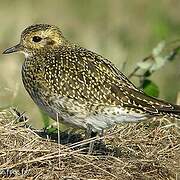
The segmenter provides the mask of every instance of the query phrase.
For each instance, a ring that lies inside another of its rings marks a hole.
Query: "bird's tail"
[[[157,99],[153,97],[149,96],[143,92],[141,91],[134,91],[132,88],[130,94],[131,95],[132,93],[134,97],[129,96],[130,100],[137,106],[135,107],[141,109],[150,114],[155,115],[168,115],[172,117],[176,117],[176,118],[180,119],[180,105],[176,105],[165,101],[163,100]],[[133,106],[133,105],[134,104],[130,105]]]
[[[165,113],[171,115],[169,116],[175,117],[179,119],[180,119],[180,106],[178,105],[171,104],[171,107],[169,108],[163,108],[165,109],[161,108],[163,109],[159,108],[159,112]]]
[[[165,101],[163,100],[156,99],[152,97],[149,97],[153,103],[152,102],[152,107],[154,107],[157,111],[158,114],[170,115],[168,116],[173,117],[180,119],[180,105],[176,105]]]

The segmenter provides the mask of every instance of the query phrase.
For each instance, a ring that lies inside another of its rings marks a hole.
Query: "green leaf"
[[[57,133],[58,129],[54,127],[51,127],[47,129],[48,134]]]
[[[150,96],[157,97],[159,96],[159,89],[157,85],[155,83],[148,79],[145,79],[143,82],[142,87],[145,93]]]
[[[40,110],[43,122],[44,126],[44,128],[46,128],[50,126],[50,120],[46,113],[43,112],[45,111]]]

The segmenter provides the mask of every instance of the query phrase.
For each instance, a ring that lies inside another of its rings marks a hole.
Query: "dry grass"
[[[166,119],[155,120],[149,120],[145,122],[129,124],[119,125],[105,132],[101,145],[97,145],[94,154],[88,155],[85,149],[88,147],[81,145],[87,143],[87,141],[71,144],[71,146],[59,145],[52,141],[41,138],[30,128],[26,126],[27,122],[21,122],[17,123],[15,116],[8,110],[4,110],[0,112],[0,178],[15,179],[76,179],[74,180],[83,179],[152,179],[174,179],[178,178],[178,172],[180,172],[180,135],[178,127],[177,127]]]

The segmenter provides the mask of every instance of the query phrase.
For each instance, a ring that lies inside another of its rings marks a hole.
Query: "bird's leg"
[[[102,129],[101,132],[99,134],[100,137],[103,137],[104,135],[104,131]]]
[[[103,141],[104,131],[102,128],[101,132],[100,130],[98,134],[100,139],[99,140],[98,144],[99,150],[104,152],[104,151],[106,148],[106,146]]]
[[[88,139],[95,135],[93,131],[92,132],[92,128],[90,124],[87,125],[86,135],[86,139]],[[89,147],[88,154],[92,154],[94,146],[94,141],[91,141],[89,145]]]
[[[102,129],[100,133],[99,134],[100,139],[101,137],[100,142],[100,144],[103,144],[103,139],[102,138],[104,135],[104,131]]]

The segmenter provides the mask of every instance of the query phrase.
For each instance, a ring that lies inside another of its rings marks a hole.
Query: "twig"
[[[140,68],[139,66],[135,68],[128,76],[129,79],[135,75],[136,73]],[[150,55],[146,57],[141,61],[144,62],[154,57],[151,55]]]

